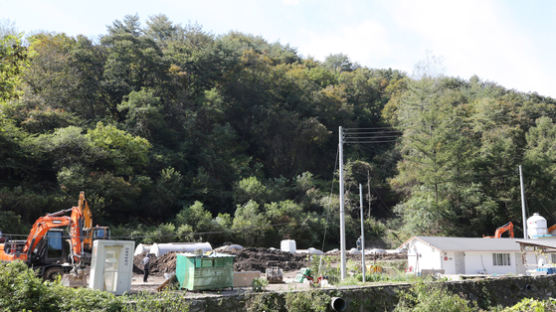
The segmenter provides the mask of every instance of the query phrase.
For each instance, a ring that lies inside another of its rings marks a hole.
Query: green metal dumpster
[[[177,254],[176,265],[176,274],[180,287],[190,290],[199,290],[216,289],[233,287],[233,262],[234,256],[232,255],[217,253],[207,256],[197,256],[193,254],[185,254]]]

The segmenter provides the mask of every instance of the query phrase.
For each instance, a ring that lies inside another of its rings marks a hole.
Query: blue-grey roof
[[[518,252],[520,251],[520,247],[516,239],[508,238],[489,238],[447,237],[425,236],[416,236],[409,240],[418,239],[442,251],[507,251]]]

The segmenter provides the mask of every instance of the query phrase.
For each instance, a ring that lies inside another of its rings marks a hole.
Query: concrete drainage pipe
[[[334,311],[341,312],[346,310],[347,308],[347,303],[343,298],[339,297],[333,297],[331,300],[331,307],[333,310]]]

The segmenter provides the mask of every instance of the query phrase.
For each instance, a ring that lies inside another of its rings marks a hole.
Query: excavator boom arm
[[[512,222],[511,221],[506,224],[496,229],[496,231],[494,237],[497,238],[501,238],[503,233],[508,232],[509,232],[509,236],[512,238],[514,238],[514,232],[513,230],[514,226]]]

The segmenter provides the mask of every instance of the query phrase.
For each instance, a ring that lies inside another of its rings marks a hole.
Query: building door
[[[465,256],[464,252],[455,252],[454,255],[455,264],[455,268],[456,274],[465,274]]]

